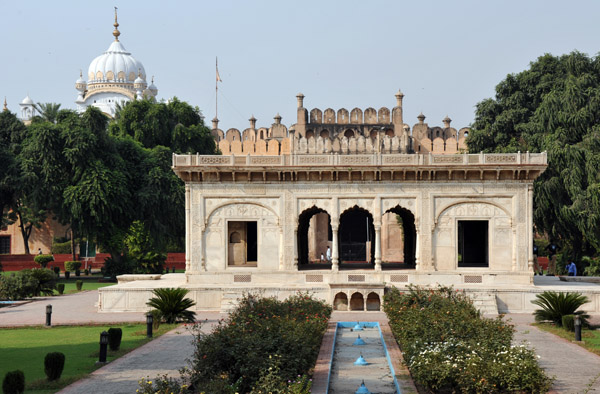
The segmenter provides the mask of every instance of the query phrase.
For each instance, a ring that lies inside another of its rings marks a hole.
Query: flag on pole
[[[216,65],[216,82],[222,82],[222,78],[221,80],[218,70],[218,60],[217,58]]]

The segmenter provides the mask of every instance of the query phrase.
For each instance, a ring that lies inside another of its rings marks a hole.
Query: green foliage
[[[109,337],[108,338],[108,344],[111,351],[115,351],[119,350],[121,344],[122,334],[122,329],[120,328],[109,328],[108,333]]]
[[[551,383],[537,363],[534,352],[522,346],[512,346],[514,329],[499,318],[493,319],[483,319],[468,297],[462,292],[445,287],[427,290],[411,286],[406,294],[394,288],[385,295],[384,309],[388,317],[391,328],[402,349],[404,359],[414,380],[433,392],[497,393],[504,392],[527,392],[538,393],[546,392]]]
[[[600,251],[600,149],[600,129],[597,121],[600,117],[600,57],[590,57],[577,51],[558,57],[546,54],[530,64],[530,68],[520,73],[508,75],[496,88],[495,99],[487,99],[477,104],[476,118],[468,138],[467,143],[471,152],[535,152],[548,151],[548,169],[534,182],[534,219],[537,230],[546,233],[565,250],[567,246],[573,254],[565,258],[578,260],[581,255],[598,255]]]
[[[115,279],[119,275],[126,274],[130,274],[134,272],[135,264],[133,260],[127,256],[114,256],[105,259],[103,270],[103,275],[110,278]]]
[[[39,114],[39,116],[44,120],[55,124],[58,118],[61,104],[55,103],[42,103],[38,102],[38,103],[33,105]]]
[[[13,371],[7,372],[3,380],[2,389],[4,394],[22,394],[25,390],[25,380],[24,373],[20,370]]]
[[[56,276],[53,271],[43,268],[37,269],[27,269],[8,275],[0,276],[0,299],[5,300],[20,300],[31,296],[48,295],[52,295],[56,286]]]
[[[210,134],[210,130],[205,126],[198,108],[174,98],[168,103],[158,103],[147,100],[137,100],[129,103],[120,111],[119,118],[109,126],[112,134],[123,136],[130,136],[147,148],[153,148],[160,145],[178,153],[187,152],[197,152],[203,154],[210,154],[215,153],[216,148],[214,140]]]
[[[42,268],[38,268],[40,269],[23,270],[19,272],[23,275],[31,275],[34,279],[36,283],[36,286],[33,293],[33,296],[46,295],[53,295],[56,285],[57,278],[53,271],[48,269]]]
[[[307,374],[297,376],[296,378],[287,380],[282,376],[280,368],[280,356],[270,356],[270,365],[266,370],[262,371],[260,377],[253,387],[249,394],[265,394],[269,393],[288,394],[307,394],[311,393],[312,382]]]
[[[162,273],[164,264],[167,256],[166,253],[158,252],[154,240],[151,236],[149,231],[145,228],[142,222],[135,221],[130,228],[129,234],[125,239],[125,243],[128,248],[128,255],[135,263],[135,272],[142,273]]]
[[[574,332],[574,315],[563,315],[561,321],[563,329],[564,328],[569,331]]]
[[[190,299],[184,297],[188,294],[188,289],[176,288],[161,288],[153,290],[154,296],[147,303],[147,305],[159,311],[161,316],[161,320],[169,324],[177,322],[195,322],[195,313],[192,311],[186,310],[197,304]]]
[[[56,276],[58,277],[60,273],[60,267],[56,266],[55,265],[52,269]]]
[[[54,352],[46,354],[44,361],[44,370],[47,377],[48,381],[53,381],[58,380],[61,376],[64,368],[65,360],[65,354],[58,352]]]
[[[19,272],[8,275],[0,276],[0,300],[21,300],[26,298],[33,294],[37,286],[37,281],[29,274],[23,274]]]
[[[80,269],[82,265],[81,261],[66,261],[64,264],[66,272],[67,271],[73,272]]]
[[[65,275],[65,279],[67,279],[67,281],[70,277],[71,272],[69,271],[65,271],[64,274]]]
[[[71,253],[71,241],[69,240],[70,241],[60,242],[53,242],[51,250],[53,254],[67,254]]]
[[[65,285],[64,283],[60,283],[58,284],[57,285],[57,290],[59,294],[59,295],[63,295],[64,293]]]
[[[330,306],[305,294],[299,294],[282,301],[250,295],[244,296],[237,308],[209,334],[197,333],[195,343],[195,352],[189,376],[194,386],[204,388],[213,385],[221,385],[227,387],[237,386],[237,392],[249,392],[253,387],[260,390],[259,379],[264,385],[297,380],[298,375],[302,376],[310,371],[316,360],[331,311]]]
[[[136,390],[136,393],[141,394],[186,394],[190,392],[187,385],[180,384],[178,380],[177,380],[166,375],[158,376],[154,379],[150,379],[142,378],[139,382],[139,389]],[[221,391],[210,391],[216,393],[224,393]]]
[[[76,287],[77,291],[81,291],[82,290],[83,282],[82,280],[77,280],[76,283]]]
[[[587,324],[587,319],[589,316],[585,311],[577,310],[581,306],[589,301],[587,297],[579,293],[568,292],[562,293],[549,291],[536,295],[536,299],[530,302],[542,308],[534,311],[535,321],[551,321],[560,327],[562,324],[562,317],[566,315],[579,315],[582,320],[582,324]]]
[[[583,272],[585,276],[600,276],[600,258],[596,257],[594,258],[586,256],[582,256],[582,262],[584,266],[585,267]]]
[[[43,268],[46,268],[47,264],[52,261],[54,261],[54,259],[53,255],[49,254],[50,255],[43,254],[39,254],[41,255],[36,255],[33,260]]]

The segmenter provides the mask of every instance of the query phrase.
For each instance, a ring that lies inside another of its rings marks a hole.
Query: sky
[[[10,111],[20,113],[18,104],[28,93],[35,102],[57,102],[64,108],[75,108],[77,93],[74,86],[81,69],[85,77],[90,62],[107,49],[113,40],[114,6],[118,7],[120,41],[135,58],[143,63],[148,76],[154,76],[159,99],[176,97],[200,108],[209,123],[215,115],[215,60],[218,56],[220,77],[218,101],[220,129],[247,128],[252,114],[258,119],[257,126],[270,127],[277,112],[288,127],[296,122],[296,94],[305,94],[304,108],[337,109],[394,107],[398,88],[404,93],[404,121],[411,125],[417,122],[416,116],[423,111],[430,126],[441,126],[443,118],[448,115],[456,129],[472,124],[476,103],[495,94],[495,86],[509,74],[525,70],[533,60],[546,53],[561,55],[576,50],[594,56],[598,53],[600,33],[600,1],[513,0],[367,1],[281,1],[154,1],[24,1],[0,0],[0,33],[3,49],[0,58],[0,99],[6,97]]]

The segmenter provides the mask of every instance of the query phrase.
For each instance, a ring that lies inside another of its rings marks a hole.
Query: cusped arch
[[[506,208],[501,205],[494,202],[486,201],[459,200],[461,201],[456,201],[451,203],[440,210],[440,213],[436,215],[434,224],[437,225],[439,220],[442,215],[446,214],[449,210],[457,206],[465,204],[466,205],[475,204],[490,205],[494,207],[498,208],[504,212],[506,216],[512,220],[512,216],[510,212]]]
[[[350,305],[350,310],[355,311],[360,311],[364,310],[364,296],[361,292],[357,291],[352,294],[350,300],[349,307]]]
[[[343,311],[347,311],[348,309],[348,297],[346,293],[342,292],[338,292],[335,296],[334,298],[333,305],[333,309],[336,310]]]
[[[258,202],[238,201],[231,201],[216,205],[207,215],[205,223],[207,226],[211,221],[216,213],[229,206],[240,205],[246,205],[246,206],[250,205],[265,209],[266,210],[273,215],[274,215],[277,220],[277,225],[279,225],[280,221],[279,215],[277,213],[273,208],[266,205]]]

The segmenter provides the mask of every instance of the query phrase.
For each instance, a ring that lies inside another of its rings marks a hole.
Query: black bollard
[[[574,325],[575,337],[575,341],[581,341],[581,319],[579,315],[576,315],[575,318]]]
[[[51,322],[52,306],[53,305],[49,304],[46,307],[46,321],[45,325],[49,327],[51,326]]]
[[[100,335],[100,346],[99,359],[99,363],[106,363],[107,355],[107,350],[109,335],[106,331],[103,331]]]
[[[152,329],[153,331],[153,314],[150,312],[146,314],[147,332],[147,336],[148,338],[152,338],[153,334]]]

